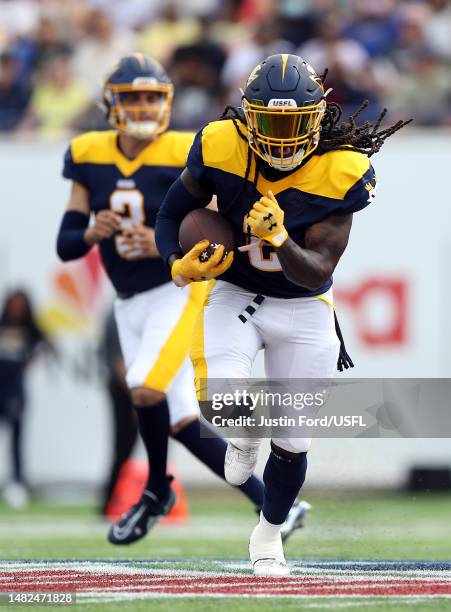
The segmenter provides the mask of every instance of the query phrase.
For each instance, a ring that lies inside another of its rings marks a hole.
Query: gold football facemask
[[[108,120],[112,127],[130,136],[140,139],[148,139],[158,136],[168,128],[172,106],[173,94],[173,85],[169,83],[158,83],[153,79],[140,78],[129,84],[105,84],[104,97],[109,109]],[[155,94],[155,100],[142,105],[127,102],[127,94],[133,92],[151,92]]]
[[[282,171],[292,170],[300,165],[305,157],[314,151],[318,145],[322,118],[326,109],[326,102],[324,98],[318,103],[297,107],[294,100],[273,100],[267,107],[257,101],[250,102],[243,96],[242,105],[247,127],[249,146],[257,155],[272,167]]]

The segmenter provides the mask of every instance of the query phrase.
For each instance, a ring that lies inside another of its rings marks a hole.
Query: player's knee
[[[271,447],[274,452],[284,458],[290,460],[294,460],[299,459],[309,451],[311,439],[306,438],[293,438],[289,439],[275,439],[271,441]]]
[[[186,417],[185,417],[176,423],[171,426],[171,433],[173,436],[176,435],[191,423],[196,420],[198,419],[197,415],[191,415]]]
[[[135,387],[130,390],[132,401],[135,406],[151,406],[156,404],[160,402],[165,399],[165,395],[160,391],[151,388],[141,387]]]

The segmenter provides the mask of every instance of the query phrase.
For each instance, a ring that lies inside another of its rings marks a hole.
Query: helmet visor
[[[255,134],[260,135],[265,138],[273,139],[277,140],[296,139],[310,136],[313,131],[318,130],[325,108],[325,100],[317,104],[313,103],[300,107],[288,107],[284,108],[276,107],[263,107],[257,104],[250,104],[243,100],[243,109]]]
[[[309,132],[311,120],[311,115],[301,115],[293,113],[278,114],[272,113],[256,113],[259,132],[266,136],[279,139],[291,139]]]
[[[326,107],[326,102],[322,99],[318,104],[313,102],[297,108],[292,100],[293,105],[282,106],[278,104],[274,106],[264,106],[260,103],[251,103],[243,97],[243,109],[249,134],[249,142],[252,149],[261,157],[267,161],[271,158],[271,166],[273,160],[278,160],[274,165],[282,168],[287,165],[298,165],[303,158],[314,150],[318,144],[320,126]],[[301,158],[298,154],[300,149],[304,149]],[[287,158],[286,163],[283,158]]]

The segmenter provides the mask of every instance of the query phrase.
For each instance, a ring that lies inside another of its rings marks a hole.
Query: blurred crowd
[[[194,129],[219,116],[227,104],[239,105],[240,89],[254,66],[266,56],[276,52],[296,53],[309,61],[320,74],[328,67],[327,87],[334,88],[329,98],[340,104],[347,116],[366,98],[371,102],[365,117],[373,120],[386,105],[392,119],[414,117],[417,125],[451,125],[451,0],[76,0],[0,0],[0,130],[3,136],[34,133],[43,138],[63,138],[75,132],[106,127],[104,116],[98,107],[103,79],[117,59],[127,53],[141,51],[161,61],[168,70],[176,88],[171,127],[178,129]]]

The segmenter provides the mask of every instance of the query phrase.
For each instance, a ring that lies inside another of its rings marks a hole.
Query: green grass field
[[[94,507],[72,506],[51,506],[47,503],[36,501],[23,511],[14,511],[0,504],[0,559],[5,560],[124,560],[139,562],[148,561],[153,568],[166,568],[205,572],[222,570],[221,559],[241,576],[250,574],[243,562],[247,559],[247,539],[257,518],[250,504],[235,491],[191,492],[188,496],[190,519],[187,523],[159,526],[142,541],[128,547],[114,547],[106,541],[107,522],[97,516]],[[297,532],[285,547],[287,560],[294,561],[301,567],[301,562],[372,560],[404,560],[445,561],[451,559],[451,495],[364,494],[321,494],[313,492],[305,497],[314,506],[304,529]],[[332,599],[267,597],[263,599],[250,596],[245,598],[203,597],[199,599],[186,598],[180,596],[171,599],[170,610],[237,610],[254,611],[285,609],[319,609],[343,608],[395,610],[451,610],[451,599],[401,598],[367,598],[363,600],[343,597]],[[127,601],[90,602],[80,603],[77,608],[101,610],[167,610],[169,600],[165,599],[135,599]],[[233,568],[233,561],[240,561],[242,569]],[[0,564],[1,572],[7,564]]]

